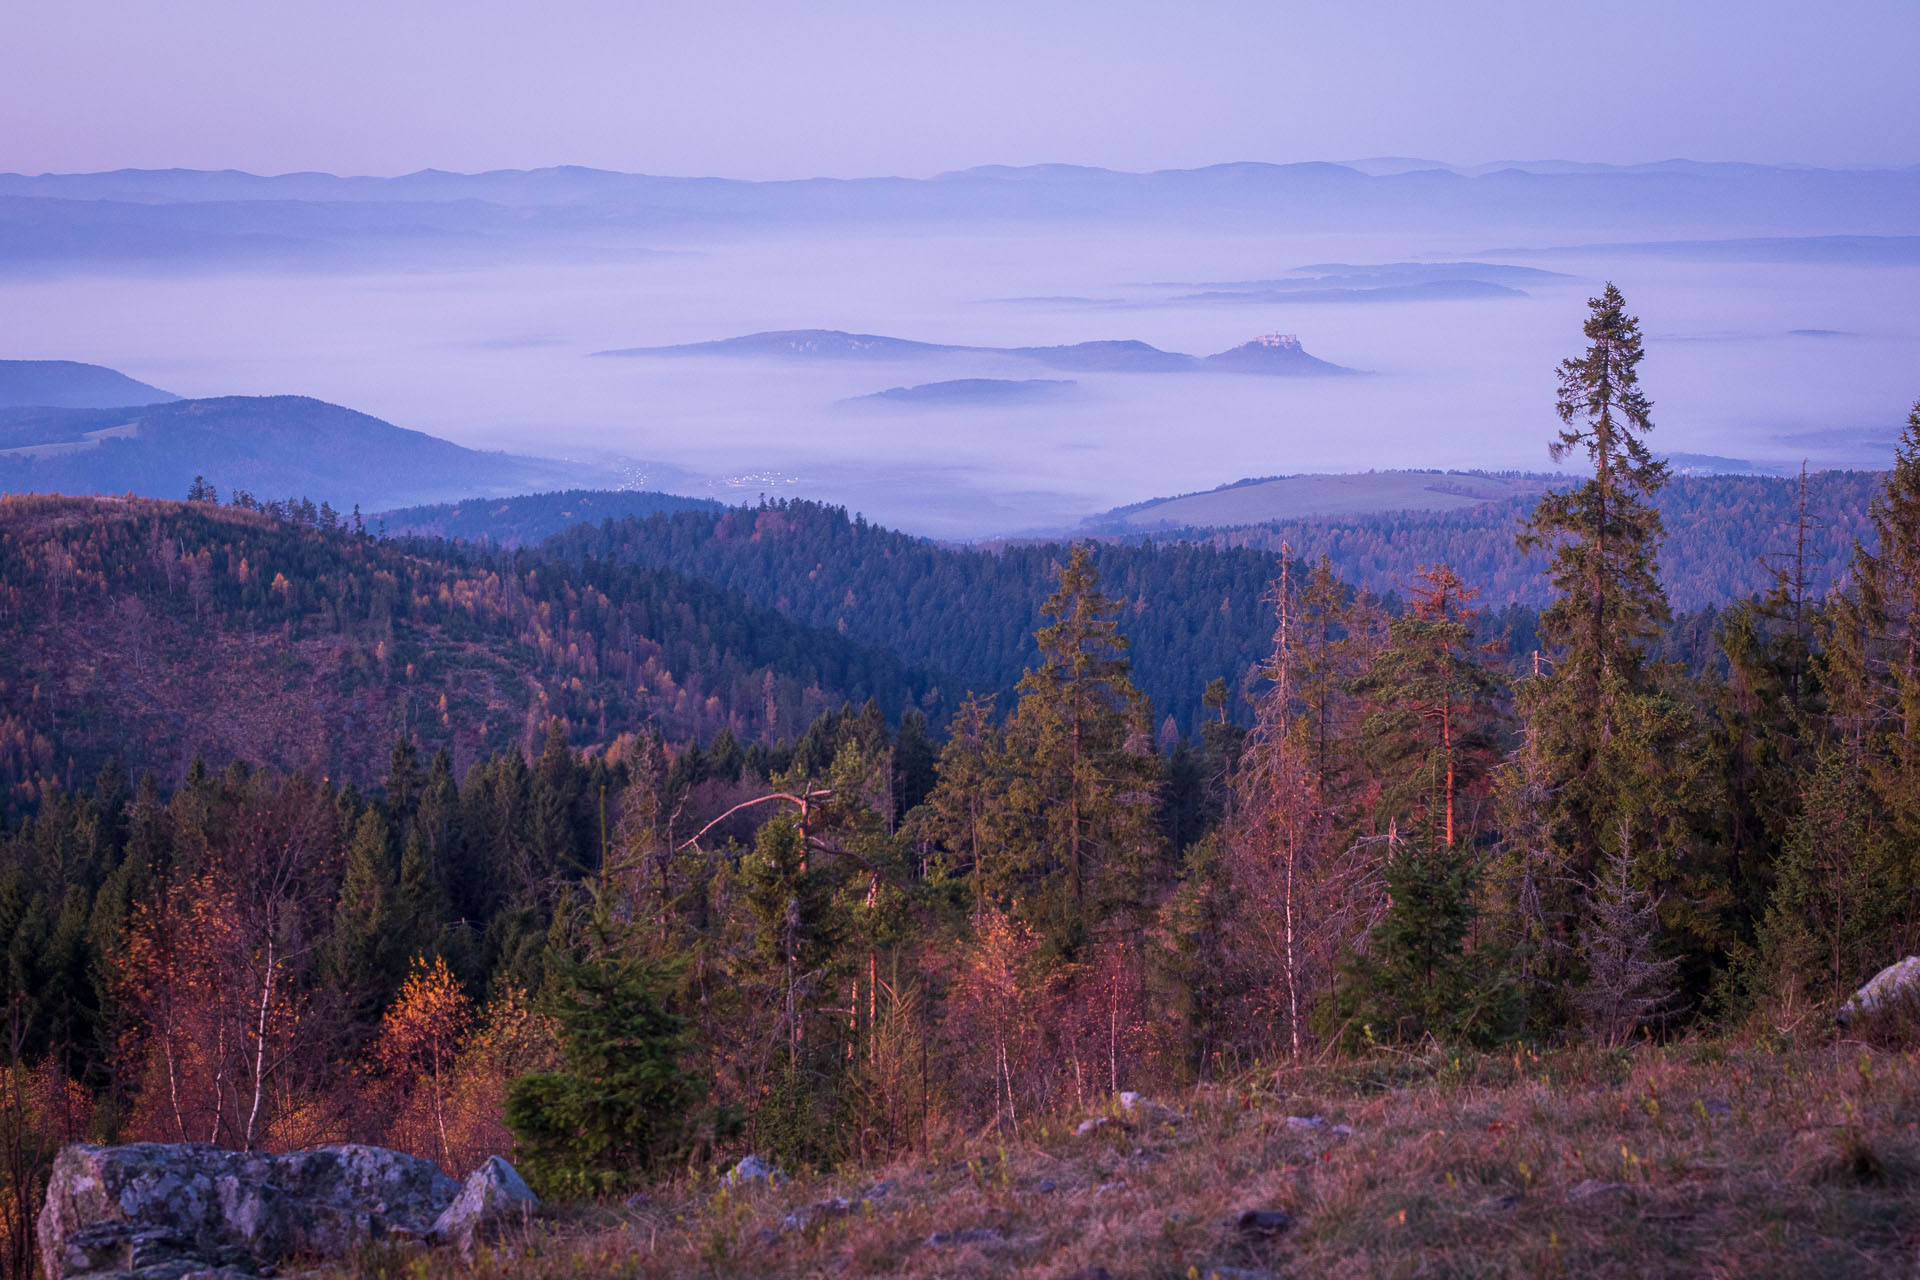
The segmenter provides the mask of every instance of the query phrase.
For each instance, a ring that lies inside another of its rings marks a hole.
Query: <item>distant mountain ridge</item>
[[[810,329],[760,332],[727,339],[667,346],[612,349],[593,353],[602,357],[764,357],[806,359],[886,361],[958,355],[995,355],[1029,360],[1057,370],[1165,373],[1213,371],[1275,375],[1353,374],[1357,371],[1308,355],[1294,335],[1269,334],[1206,358],[1166,351],[1137,340],[1101,340],[1045,347],[996,347],[930,343],[886,336]]]
[[[155,404],[181,398],[104,366],[66,360],[0,360],[0,409],[36,407],[88,409]]]
[[[1675,161],[1634,167],[1539,163],[1475,170],[1388,167],[1378,173],[1333,163],[1236,163],[1134,174],[1070,165],[989,167],[930,178],[882,177],[761,182],[630,174],[574,167],[464,174],[428,170],[394,178],[169,170],[40,175],[0,174],[0,269],[31,272],[61,266],[224,260],[299,266],[525,255],[568,258],[643,253],[654,236],[749,228],[1066,222],[1081,225],[1170,225],[1303,231],[1470,230],[1551,231],[1555,239],[1823,235],[1842,228],[1861,237],[1920,235],[1920,167],[1846,170]]]

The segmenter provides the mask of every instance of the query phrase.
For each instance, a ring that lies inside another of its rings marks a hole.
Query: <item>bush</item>
[[[566,1197],[604,1194],[629,1188],[653,1168],[682,1152],[691,1133],[691,1112],[703,1101],[706,1087],[681,1065],[690,1046],[685,1019],[668,1009],[666,997],[678,975],[674,966],[648,957],[613,922],[604,904],[597,904],[587,924],[584,952],[550,957],[550,1011],[560,1029],[565,1065],[561,1071],[522,1076],[507,1095],[506,1121],[515,1134],[521,1168],[541,1195]]]

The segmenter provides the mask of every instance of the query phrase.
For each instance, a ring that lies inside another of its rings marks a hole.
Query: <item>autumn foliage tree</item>
[[[445,1169],[454,1169],[448,1117],[454,1070],[474,1017],[471,1001],[441,956],[418,960],[384,1017],[372,1050],[373,1059],[384,1076],[406,1090],[391,1132],[394,1146],[431,1157]]]

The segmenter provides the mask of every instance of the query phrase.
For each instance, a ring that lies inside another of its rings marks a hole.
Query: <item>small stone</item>
[[[1285,1118],[1285,1123],[1288,1129],[1303,1131],[1317,1131],[1327,1127],[1327,1121],[1322,1117],[1317,1115],[1305,1117],[1290,1115]]]
[[[1056,1191],[1056,1185],[1052,1180],[1043,1178],[1035,1184],[1034,1189],[1035,1193],[1046,1194]]]
[[[1113,1118],[1105,1115],[1092,1117],[1082,1121],[1075,1129],[1074,1134],[1075,1138],[1084,1138],[1114,1123]]]
[[[1288,1231],[1294,1225],[1291,1215],[1280,1209],[1252,1209],[1240,1213],[1234,1223],[1235,1229],[1243,1236],[1251,1239],[1262,1240],[1272,1239]]]
[[[784,1234],[804,1231],[815,1222],[845,1216],[850,1212],[853,1203],[844,1198],[837,1197],[803,1206],[792,1211],[782,1221],[780,1231]]]
[[[1130,1185],[1125,1179],[1118,1179],[1112,1182],[1100,1184],[1096,1189],[1096,1194],[1103,1195],[1125,1189]]]

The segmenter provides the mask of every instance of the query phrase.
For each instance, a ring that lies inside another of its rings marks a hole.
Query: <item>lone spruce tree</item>
[[[1518,539],[1523,550],[1547,549],[1556,599],[1540,618],[1545,649],[1518,693],[1545,813],[1536,816],[1556,865],[1541,916],[1558,924],[1560,967],[1570,961],[1575,971],[1548,975],[1549,980],[1579,977],[1599,937],[1611,926],[1654,927],[1650,917],[1634,912],[1592,919],[1603,876],[1622,877],[1664,900],[1663,911],[1693,918],[1659,921],[1700,943],[1713,933],[1714,892],[1690,857],[1690,824],[1701,754],[1691,748],[1696,726],[1685,702],[1666,689],[1642,646],[1671,615],[1656,572],[1663,526],[1651,499],[1667,480],[1667,466],[1650,453],[1651,403],[1639,385],[1637,369],[1643,354],[1639,325],[1612,284],[1589,303],[1585,354],[1560,364],[1557,412],[1564,426],[1549,449],[1555,461],[1582,453],[1593,474],[1578,485],[1543,497]],[[1636,848],[1625,848],[1619,833],[1635,833]],[[1619,938],[1607,945],[1633,948],[1635,940]]]

